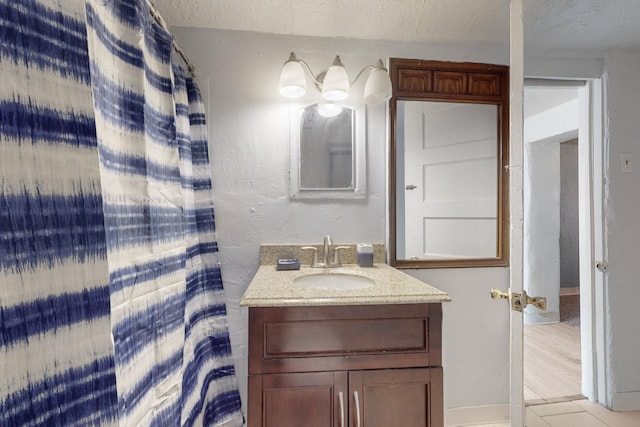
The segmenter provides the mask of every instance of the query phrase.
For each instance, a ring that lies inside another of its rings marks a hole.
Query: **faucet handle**
[[[318,265],[317,248],[312,246],[303,246],[305,247],[300,247],[301,250],[313,250],[313,257],[310,267],[317,267]]]
[[[332,267],[340,267],[342,266],[339,255],[339,250],[347,249],[351,249],[351,247],[349,246],[338,246],[334,248],[334,258],[333,262]]]

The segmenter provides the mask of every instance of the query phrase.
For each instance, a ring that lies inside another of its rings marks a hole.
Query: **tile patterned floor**
[[[585,400],[532,406],[527,407],[526,414],[526,427],[636,427],[640,426],[640,411],[624,412],[614,412],[610,411],[598,404]],[[472,427],[511,427],[508,423],[476,425]]]
[[[475,425],[469,427],[510,427],[510,424],[506,423],[500,423],[496,424],[489,424]],[[464,427],[466,427],[465,425]]]
[[[584,400],[527,407],[526,426],[529,427],[636,427],[640,426],[640,411],[620,412],[612,412],[598,404]]]

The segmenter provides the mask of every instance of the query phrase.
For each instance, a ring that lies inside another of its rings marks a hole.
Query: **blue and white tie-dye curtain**
[[[58,2],[27,0],[1,0],[0,5],[0,426],[118,425],[114,350],[111,339],[109,278],[100,179],[85,25],[84,0],[66,0]]]
[[[88,0],[87,5],[87,25],[94,98],[111,289],[111,319],[115,349],[116,373],[120,421],[128,425],[242,425],[239,396],[231,352],[215,234],[210,174],[203,106],[195,83],[185,77],[183,68],[172,63],[172,37],[151,20],[145,0]]]
[[[172,59],[172,38],[151,21],[145,0],[0,0],[1,71],[0,178],[0,266],[0,425],[76,425],[241,426],[243,422],[229,340],[224,297],[216,243],[204,109],[197,86]]]

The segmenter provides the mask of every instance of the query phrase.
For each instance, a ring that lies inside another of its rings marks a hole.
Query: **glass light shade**
[[[332,103],[320,103],[317,108],[320,115],[327,118],[334,117],[338,115],[342,112],[342,108],[340,105]]]
[[[388,101],[392,94],[391,81],[386,69],[379,67],[371,71],[365,84],[363,96],[363,99],[366,104],[377,104]]]
[[[291,53],[288,61],[284,65],[281,71],[279,86],[279,91],[282,96],[289,98],[298,98],[303,96],[306,92],[306,76],[302,65],[296,58],[294,53]]]
[[[338,101],[346,99],[349,94],[349,79],[345,69],[338,56],[337,55],[331,67],[327,71],[322,84],[322,94],[323,98],[332,101]]]

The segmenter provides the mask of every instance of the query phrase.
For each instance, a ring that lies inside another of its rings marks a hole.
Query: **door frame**
[[[605,231],[606,223],[604,219],[605,170],[604,166],[608,150],[605,139],[603,122],[604,118],[603,85],[602,79],[589,79],[579,94],[580,117],[579,140],[579,207],[585,220],[580,220],[580,236],[589,235],[588,241],[580,244],[580,292],[581,330],[582,386],[583,394],[590,400],[606,405],[608,397],[606,367],[608,363],[605,336],[606,309],[605,288],[606,274],[595,268],[597,261],[607,262]],[[588,363],[589,371],[583,369]],[[581,146],[580,141],[588,142]]]
[[[601,290],[603,277],[594,267],[597,260],[604,260],[603,251],[602,183],[602,148],[601,133],[602,125],[601,104],[601,79],[567,78],[550,78],[525,78],[524,86],[545,87],[574,87],[578,89],[578,126],[577,130],[578,150],[578,167],[580,258],[580,305],[581,323],[580,332],[581,340],[582,382],[581,393],[590,400],[602,400],[597,398],[597,391],[605,387],[597,381],[603,378],[604,361],[594,356],[604,353],[604,338],[603,329],[604,315],[600,308],[604,307]]]

